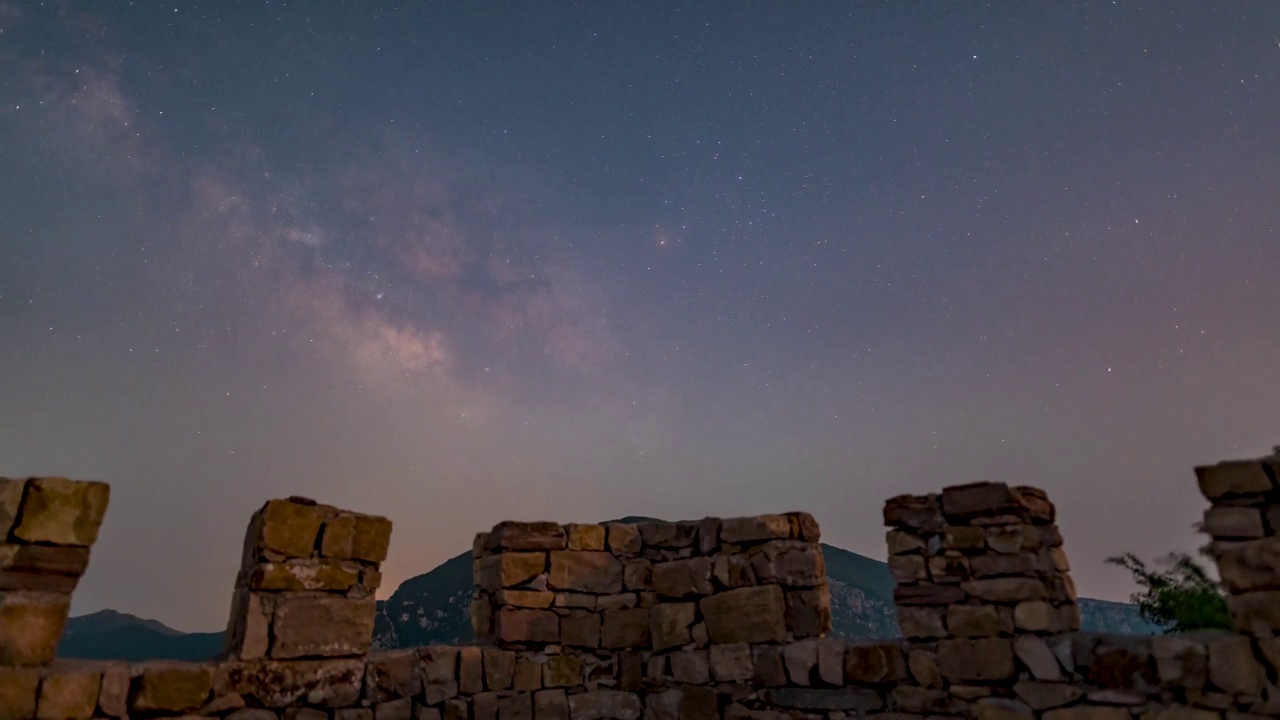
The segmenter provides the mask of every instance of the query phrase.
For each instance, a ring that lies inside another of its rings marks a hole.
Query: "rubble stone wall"
[[[391,522],[295,498],[268,502],[251,520],[232,600],[224,658],[210,663],[115,663],[52,659],[75,583],[85,566],[108,500],[106,485],[47,478],[0,483],[0,720],[192,717],[273,720],[842,720],[860,715],[896,720],[957,717],[997,720],[1239,720],[1280,715],[1280,548],[1280,457],[1196,468],[1201,490],[1212,505],[1204,517],[1238,631],[1156,636],[1108,636],[1080,633],[1076,597],[1053,506],[1039,489],[987,483],[947,488],[937,495],[893,497],[883,511],[903,639],[867,642],[828,638],[830,611],[817,523],[805,513],[674,523],[588,525],[506,522],[476,536],[473,547],[476,599],[471,609],[479,645],[370,652],[374,597],[390,538]]]

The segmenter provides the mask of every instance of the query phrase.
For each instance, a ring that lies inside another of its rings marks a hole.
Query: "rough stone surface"
[[[710,639],[716,643],[737,643],[782,642],[786,635],[785,615],[786,611],[783,593],[778,585],[763,586],[730,590],[702,599],[700,605],[702,613],[706,619]]]

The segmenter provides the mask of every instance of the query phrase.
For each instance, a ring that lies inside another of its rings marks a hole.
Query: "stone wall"
[[[1204,517],[1239,631],[1147,637],[1080,634],[1075,592],[1051,503],[1039,489],[987,483],[947,488],[937,495],[893,497],[884,508],[903,639],[860,643],[825,637],[831,616],[817,523],[805,513],[679,523],[584,525],[507,522],[476,536],[473,551],[476,595],[471,614],[480,645],[370,652],[374,596],[390,537],[390,521],[293,498],[268,502],[251,521],[232,598],[225,657],[213,663],[105,663],[52,659],[76,581],[83,571],[108,501],[106,485],[46,478],[0,484],[0,720],[203,717],[245,720],[840,720],[856,715],[901,720],[964,716],[987,720],[1238,720],[1280,714],[1280,642],[1279,457],[1196,468],[1201,489],[1212,505]]]

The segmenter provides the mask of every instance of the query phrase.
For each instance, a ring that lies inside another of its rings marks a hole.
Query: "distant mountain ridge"
[[[467,550],[426,573],[405,580],[386,601],[379,601],[374,636],[374,647],[387,649],[435,644],[463,644],[473,642],[469,609],[473,592],[471,552]],[[59,656],[96,659],[122,659],[136,661],[155,659],[202,660],[216,656],[222,648],[223,633],[182,633],[160,623],[111,610],[70,618],[59,649]],[[886,563],[823,543],[833,615],[833,635],[848,638],[890,638],[899,635],[892,596],[894,584]],[[1143,620],[1133,604],[1081,598],[1082,630],[1096,632],[1139,634],[1159,633],[1159,628]],[[648,522],[650,518],[628,517],[614,522]]]

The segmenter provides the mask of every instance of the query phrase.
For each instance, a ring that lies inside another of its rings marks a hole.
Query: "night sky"
[[[294,494],[393,518],[395,530],[383,593],[469,547],[473,533],[505,518],[593,522],[636,513],[673,519],[807,509],[820,519],[828,542],[883,558],[882,500],[984,478],[1043,486],[1056,502],[1081,594],[1123,600],[1133,586],[1105,557],[1131,550],[1146,558],[1195,547],[1201,510],[1192,465],[1268,453],[1280,434],[1280,2],[1242,1],[528,3],[0,2],[0,474],[58,474],[113,483],[112,505],[74,611],[118,608],[192,631],[224,627],[246,519],[266,499]]]

